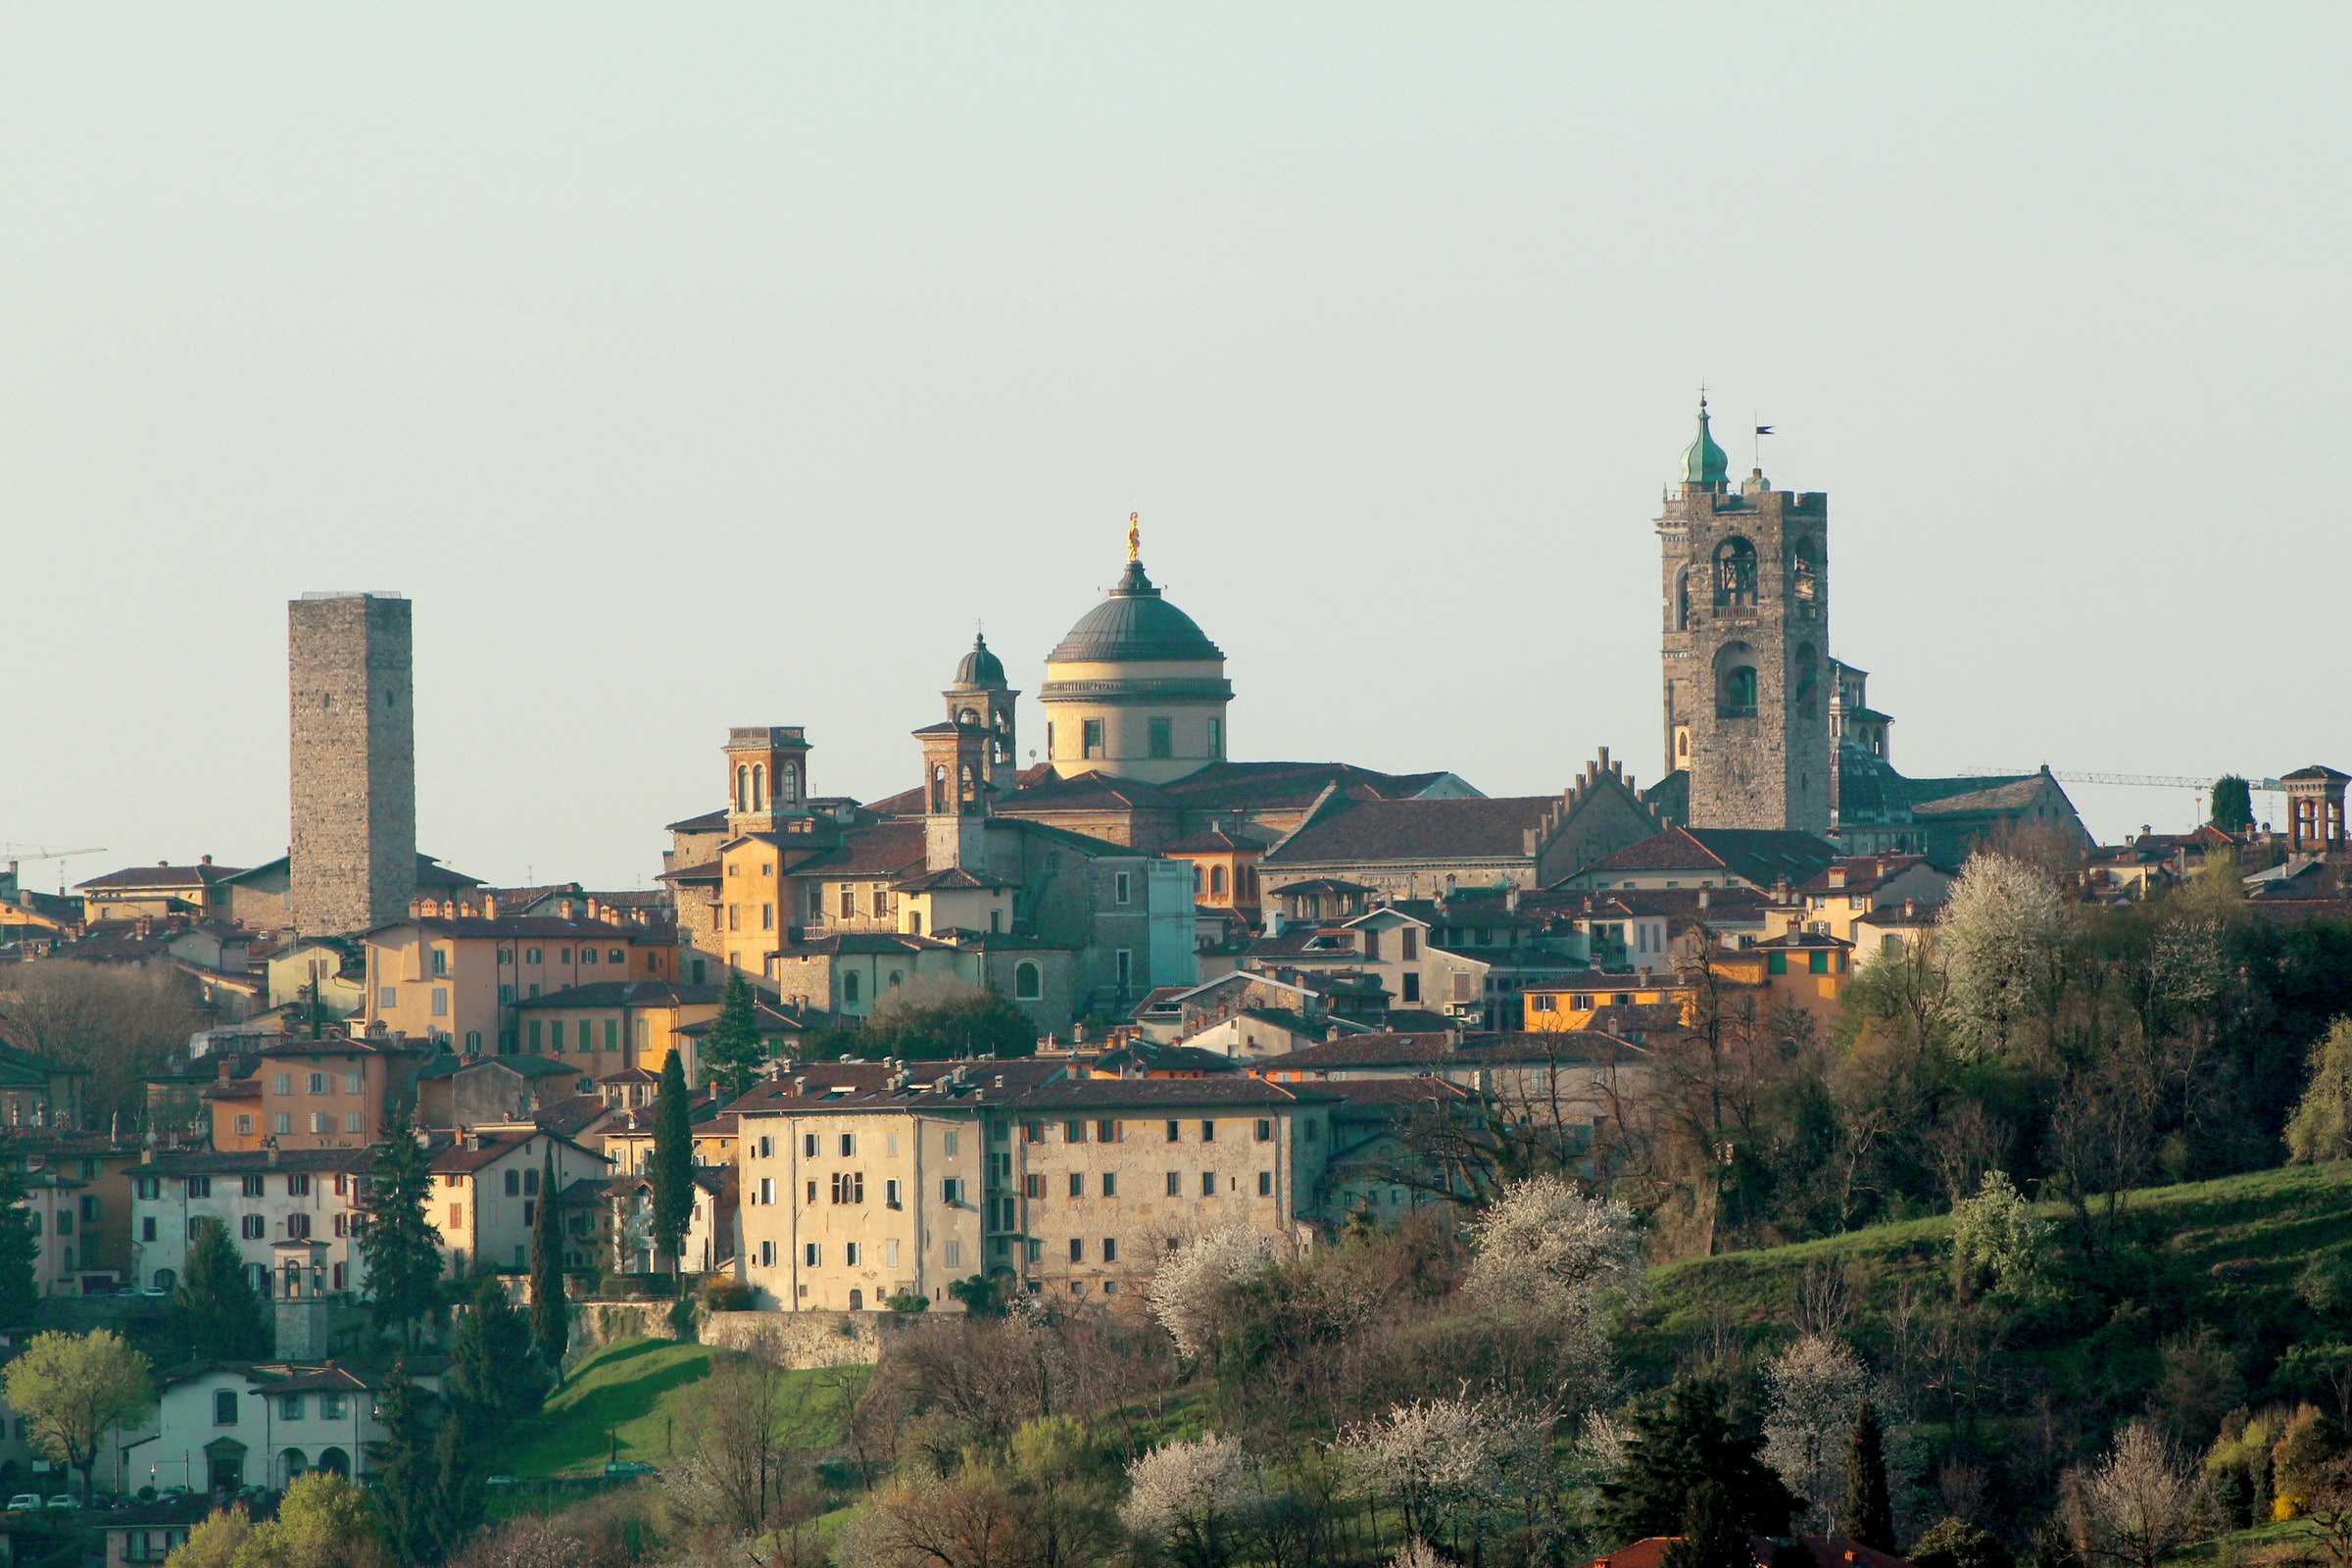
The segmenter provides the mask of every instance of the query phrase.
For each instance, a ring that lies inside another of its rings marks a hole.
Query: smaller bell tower
[[[922,745],[924,760],[924,817],[926,828],[926,869],[933,872],[960,868],[979,872],[985,868],[985,835],[991,805],[985,764],[992,736],[985,726],[949,720],[913,732]]]
[[[988,732],[983,776],[990,791],[1008,795],[1017,787],[1016,702],[1019,693],[1009,688],[1002,662],[986,645],[984,635],[976,634],[973,648],[959,661],[954,683],[943,693],[949,722],[979,727]]]
[[[730,836],[758,833],[808,832],[813,820],[808,801],[808,743],[800,726],[731,727],[725,749],[728,788],[727,825]]]

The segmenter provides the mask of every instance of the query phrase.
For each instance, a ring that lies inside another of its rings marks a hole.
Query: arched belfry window
[[[958,710],[956,718],[958,723],[968,725],[974,725],[978,723],[977,711],[969,708],[965,708]]]
[[[751,809],[760,810],[765,808],[765,787],[766,781],[764,764],[753,764],[751,776],[751,793],[752,801]]]
[[[1752,609],[1755,603],[1757,578],[1757,556],[1753,544],[1744,538],[1733,537],[1719,545],[1714,556],[1714,603],[1718,608]]]
[[[1742,641],[1724,645],[1715,658],[1715,678],[1717,716],[1721,718],[1754,717],[1758,707],[1758,678],[1753,650]]]
[[[736,810],[747,811],[751,809],[750,797],[749,768],[740,764],[736,770],[735,785]]]
[[[967,813],[972,809],[978,798],[975,771],[969,763],[959,764],[958,773],[958,798],[961,808]]]
[[[1800,539],[1791,548],[1789,565],[1791,597],[1797,601],[1808,604],[1817,602],[1820,595],[1820,564],[1818,545],[1810,539]]]
[[[782,764],[779,769],[777,784],[778,799],[786,805],[797,804],[800,798],[800,786],[797,764],[788,761]]]
[[[1674,588],[1674,612],[1673,628],[1677,631],[1688,630],[1690,622],[1690,568],[1686,566],[1676,574]]]
[[[945,763],[934,765],[931,781],[930,811],[943,814],[948,811],[948,775]]]

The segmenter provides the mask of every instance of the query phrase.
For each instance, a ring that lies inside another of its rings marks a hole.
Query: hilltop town
[[[664,1489],[671,1545],[763,1561],[1106,1561],[1137,1542],[1201,1567],[1385,1560],[1407,1543],[1476,1558],[1639,1567],[1684,1549],[1651,1537],[1804,1561],[1988,1565],[2039,1543],[2044,1561],[2106,1529],[2088,1480],[2139,1459],[2114,1443],[2164,1441],[2196,1459],[2156,1467],[2248,1528],[2347,1493],[2311,1401],[2342,1415],[2351,1303],[2332,1231],[2295,1242],[2291,1267],[2250,1246],[2225,1258],[2132,1216],[2230,1185],[2315,1179],[2352,1127],[2346,773],[2291,755],[2213,783],[2209,821],[2101,845],[2050,771],[1915,777],[1898,770],[1891,717],[1872,707],[1860,660],[1944,658],[1833,640],[1830,496],[1734,474],[1703,403],[1655,517],[1661,651],[1654,773],[1600,744],[1554,794],[1492,798],[1440,756],[1405,774],[1345,760],[1287,760],[1278,715],[1240,732],[1213,603],[1180,609],[1154,584],[1135,519],[1025,709],[997,651],[941,648],[938,691],[865,693],[904,726],[906,789],[872,801],[826,793],[822,735],[770,711],[710,715],[709,790],[637,828],[651,890],[493,885],[418,843],[413,640],[431,600],[306,594],[288,606],[288,853],[220,864],[205,849],[82,879],[70,895],[0,880],[0,1322],[19,1364],[119,1335],[107,1364],[136,1387],[87,1432],[38,1404],[40,1378],[9,1382],[0,1490],[30,1551],[85,1517],[114,1562],[159,1559],[241,1498],[254,1530],[312,1471],[367,1484],[389,1510],[395,1561],[472,1550],[485,1514],[604,1508]],[[2340,1191],[2230,1187],[2239,1219],[2340,1213]],[[923,1546],[984,1513],[1062,1556]],[[2194,1292],[2151,1297],[2148,1280],[2193,1255]],[[2039,1358],[2062,1330],[2097,1367]]]

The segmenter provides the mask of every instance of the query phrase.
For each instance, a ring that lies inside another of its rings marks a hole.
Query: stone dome
[[[1165,600],[1147,575],[1141,562],[1131,561],[1108,598],[1082,616],[1048,657],[1049,663],[1075,662],[1221,662],[1223,655],[1189,615]]]
[[[955,685],[959,688],[1001,688],[1006,685],[1006,674],[1002,662],[986,645],[984,635],[976,635],[973,647],[960,661],[956,668]]]

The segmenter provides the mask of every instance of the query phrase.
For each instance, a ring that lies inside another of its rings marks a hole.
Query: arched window
[[[1800,715],[1809,718],[1818,716],[1819,659],[1813,644],[1803,643],[1796,650],[1791,674],[1795,709]]]
[[[1210,894],[1212,898],[1222,898],[1226,892],[1226,874],[1223,866],[1213,866],[1210,872]]]
[[[969,763],[959,764],[958,773],[959,806],[967,814],[978,799],[975,771]]]
[[[787,761],[780,766],[777,781],[778,799],[786,805],[797,804],[800,798],[800,785],[797,764]]]
[[[749,802],[749,768],[740,764],[736,769],[735,782],[736,808],[740,812],[751,809]]]
[[[1674,610],[1673,628],[1678,631],[1689,630],[1690,615],[1690,569],[1686,567],[1676,573],[1674,589]]]
[[[901,971],[894,970],[889,973],[888,982],[889,988],[895,989],[901,986],[903,982],[903,975]]]
[[[1742,641],[1724,645],[1715,658],[1715,681],[1718,717],[1753,717],[1757,712],[1758,685],[1753,650]]]
[[[290,1483],[304,1474],[309,1468],[309,1461],[304,1451],[298,1448],[288,1448],[280,1455],[286,1481]]]
[[[844,974],[842,982],[842,996],[845,1004],[854,1004],[860,1001],[860,977],[855,970]]]
[[[1744,538],[1733,537],[1719,545],[1714,556],[1714,603],[1717,608],[1752,609],[1756,599],[1757,558],[1753,545]]]
[[[1042,995],[1042,980],[1040,967],[1034,962],[1024,961],[1016,965],[1014,973],[1014,1000],[1032,1001],[1039,1000]]]
[[[958,710],[956,714],[956,723],[967,725],[976,725],[979,721],[977,711],[969,708],[965,708]]]
[[[1809,539],[1800,539],[1792,546],[1789,560],[1790,592],[1793,599],[1808,604],[1816,601],[1819,595],[1820,564],[1817,544]]]
[[[863,1307],[862,1291],[854,1287],[849,1294],[848,1309],[852,1311],[861,1311]]]
[[[752,809],[756,810],[764,809],[765,774],[764,764],[755,764],[752,769],[751,782]]]
[[[948,786],[946,765],[936,763],[932,771],[930,809],[933,814],[944,814],[948,809],[947,790]]]
[[[152,1294],[169,1294],[175,1284],[175,1274],[173,1270],[167,1268],[155,1270],[151,1290]]]
[[[1201,865],[1195,863],[1193,870],[1193,877],[1197,899],[1202,896],[1204,887],[1204,873]]]
[[[340,1448],[331,1446],[322,1450],[317,1461],[317,1469],[348,1479],[350,1472],[350,1461],[347,1453]]]

